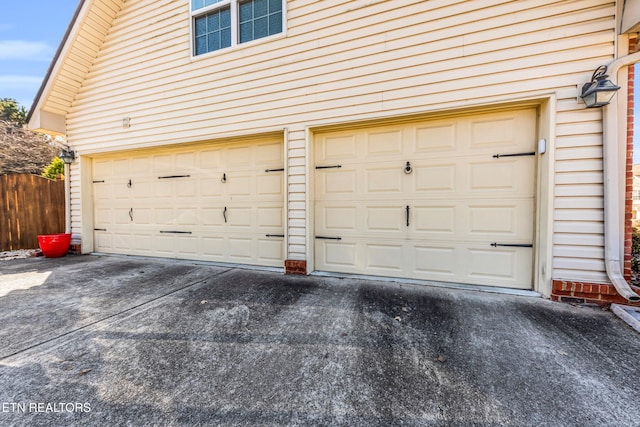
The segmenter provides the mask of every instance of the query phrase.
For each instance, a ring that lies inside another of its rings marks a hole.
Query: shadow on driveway
[[[521,425],[638,425],[640,405],[629,404],[638,392],[640,336],[607,311],[554,303],[540,299],[425,287],[407,286],[352,279],[286,276],[276,273],[207,266],[190,263],[113,257],[82,256],[50,260],[40,258],[0,263],[0,341],[0,425],[320,425],[369,426],[416,425]]]

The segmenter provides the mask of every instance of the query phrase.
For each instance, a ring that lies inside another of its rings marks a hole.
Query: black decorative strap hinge
[[[493,155],[493,158],[500,159],[498,158],[507,157],[514,157],[529,156],[533,156],[537,153],[533,152],[525,152],[527,153],[523,153],[503,154],[497,154]]]

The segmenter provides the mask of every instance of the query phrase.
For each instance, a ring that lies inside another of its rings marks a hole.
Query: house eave
[[[623,5],[622,18],[620,29],[621,34],[624,34],[640,32],[640,0],[625,0]]]

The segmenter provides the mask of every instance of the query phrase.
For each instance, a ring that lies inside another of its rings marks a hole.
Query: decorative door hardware
[[[105,183],[105,181],[103,180],[95,180],[91,182],[95,183]]]
[[[133,208],[131,208],[129,212],[129,216],[131,221],[133,221]]]
[[[516,247],[527,248],[531,248],[534,246],[531,244],[502,244],[495,242],[493,243],[491,243],[490,246],[495,247]]]
[[[337,237],[319,236],[315,236],[316,239],[329,240],[333,240],[340,241],[341,239],[341,237]]]
[[[410,207],[408,204],[405,209],[406,213],[406,226],[409,227],[410,223]]]
[[[277,172],[284,171],[284,168],[278,168],[274,169],[265,169],[265,171],[266,173],[271,172]]]
[[[107,229],[103,228],[94,228],[94,231],[107,231]]]
[[[192,232],[190,231],[184,231],[166,230],[161,230],[160,233],[163,234],[192,234]]]
[[[338,165],[319,166],[316,166],[315,169],[327,169],[336,168],[340,168],[343,166],[338,164]]]
[[[168,176],[159,176],[158,179],[166,179],[183,178],[190,177],[190,175],[170,175]]]
[[[226,183],[227,181],[226,173],[223,173],[223,175],[221,179],[221,183]]]
[[[408,160],[404,168],[404,173],[407,174],[411,174],[413,170],[412,169],[411,163]]]
[[[224,222],[227,223],[227,208],[225,205],[223,212]]]
[[[496,154],[491,157],[498,159],[502,157],[511,157],[530,156],[535,156],[535,151],[533,152],[518,153],[508,154]]]
[[[284,234],[266,234],[265,236],[269,238],[269,237],[273,237],[284,238]]]
[[[128,188],[131,188],[132,186],[132,181],[133,180],[129,179],[127,185]]]

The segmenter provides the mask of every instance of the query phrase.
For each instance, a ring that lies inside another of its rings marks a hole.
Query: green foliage
[[[640,272],[640,228],[636,228],[634,227],[632,235],[632,254],[631,258],[632,266],[632,271],[636,273]]]
[[[23,126],[26,122],[27,111],[25,107],[19,105],[14,99],[8,98],[0,98],[0,120],[2,120],[14,123],[18,126]]]
[[[51,162],[51,163],[44,168],[42,175],[47,178],[56,180],[59,175],[64,174],[64,163],[59,157],[55,157]]]

